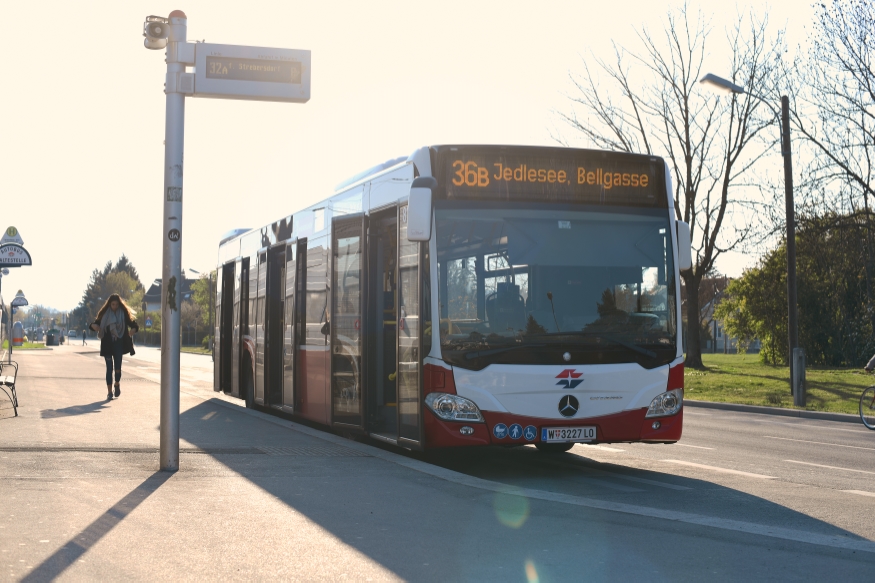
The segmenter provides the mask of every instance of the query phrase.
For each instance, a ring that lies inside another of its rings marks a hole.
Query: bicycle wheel
[[[875,386],[870,386],[864,390],[861,396],[859,409],[861,420],[866,427],[871,430],[875,430]]]

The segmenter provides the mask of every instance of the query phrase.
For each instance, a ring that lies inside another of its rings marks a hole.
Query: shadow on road
[[[156,472],[133,490],[82,531],[73,537],[63,546],[45,560],[21,581],[38,582],[54,580],[73,564],[125,518],[173,475],[167,472]]]
[[[45,409],[40,412],[42,419],[47,419],[74,416],[91,413],[100,413],[107,405],[110,401],[106,399],[102,399],[85,405],[76,405],[59,409]]]
[[[589,489],[589,499],[599,499],[592,486],[613,478],[606,471],[642,480],[627,484],[626,491],[607,490],[601,499],[629,504],[645,504],[638,494],[649,489],[648,480],[676,485],[677,489],[653,488],[660,497],[675,497],[681,506],[691,491],[707,492],[716,500],[730,500],[734,520],[748,520],[857,541],[865,540],[852,533],[764,499],[706,481],[621,466],[595,468],[596,462],[569,455],[544,455],[530,449],[487,448],[410,456],[474,476],[486,473],[488,479],[509,485],[501,492],[465,486],[374,457],[344,457],[343,452],[325,456],[217,455],[213,458],[341,541],[406,580],[487,580],[502,579],[579,580],[605,580],[635,576],[698,579],[714,572],[755,577],[764,561],[782,560],[779,579],[802,579],[829,566],[866,574],[875,554],[807,544],[694,523],[527,498],[512,484],[535,478],[546,484],[553,482]],[[216,445],[206,440],[217,434],[204,428],[216,423],[224,436],[241,435],[240,445],[293,449],[309,441],[340,450],[344,448],[209,401],[183,412],[180,423],[181,437],[206,451]],[[262,545],[285,544],[269,538],[241,541],[241,548],[257,555]],[[751,555],[749,561],[739,563],[739,553]],[[287,553],[307,552],[290,546]]]

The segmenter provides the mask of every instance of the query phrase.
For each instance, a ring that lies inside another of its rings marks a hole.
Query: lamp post
[[[788,340],[791,386],[791,391],[794,397],[795,406],[805,406],[805,395],[804,380],[805,376],[804,353],[798,345],[797,293],[796,270],[795,213],[793,194],[792,159],[789,120],[789,98],[785,95],[781,95],[781,110],[779,114],[772,104],[756,94],[748,92],[742,87],[735,84],[730,81],[708,73],[699,82],[722,92],[736,94],[746,94],[765,104],[776,116],[780,115],[781,123],[782,153],[784,161],[786,226],[787,230],[787,284],[788,306]]]

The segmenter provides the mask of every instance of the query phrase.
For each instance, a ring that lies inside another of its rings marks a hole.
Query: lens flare
[[[495,495],[493,504],[497,518],[504,525],[511,528],[520,528],[525,522],[529,515],[529,500],[517,490],[509,490],[504,492],[500,492]]]
[[[525,561],[525,570],[528,583],[539,583],[539,578],[534,563],[530,560]]]

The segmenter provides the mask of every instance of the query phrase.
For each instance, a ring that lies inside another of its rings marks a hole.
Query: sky
[[[165,52],[145,50],[141,34],[145,17],[182,9],[188,17],[188,41],[303,49],[312,51],[311,99],[306,105],[186,98],[184,204],[182,238],[182,268],[206,273],[216,266],[218,241],[229,229],[259,227],[331,195],[337,184],[371,166],[433,144],[460,143],[554,145],[557,132],[573,144],[586,147],[555,113],[569,110],[569,72],[578,72],[586,55],[610,56],[612,42],[634,49],[641,28],[661,32],[667,11],[679,3],[648,0],[578,1],[327,1],[320,2],[187,0],[177,2],[51,1],[37,4],[18,2],[4,6],[6,41],[0,169],[0,227],[17,226],[34,265],[15,269],[2,279],[4,298],[22,289],[30,302],[68,311],[78,304],[94,270],[126,254],[147,286],[161,275]],[[785,27],[792,47],[810,30],[813,12],[806,1],[787,1],[751,4],[758,13],[768,9],[771,27]],[[749,5],[705,2],[701,8],[716,34],[705,68],[711,72],[728,71],[729,55],[723,52],[725,30]],[[757,257],[734,254],[717,261],[719,271],[735,277]]]

